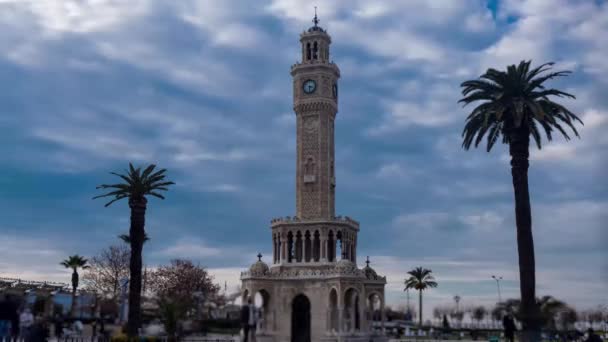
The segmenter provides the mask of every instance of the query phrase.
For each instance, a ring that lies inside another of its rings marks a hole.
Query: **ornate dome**
[[[372,280],[377,280],[378,278],[378,276],[375,270],[368,265],[363,269],[363,270],[367,279]]]
[[[265,275],[269,273],[269,266],[261,260],[262,255],[258,253],[258,259],[260,259],[253,264],[252,264],[249,270],[251,275]]]
[[[378,276],[376,272],[373,268],[370,267],[370,262],[369,257],[368,255],[366,262],[366,267],[364,268],[363,269],[365,275],[368,280],[378,280]]]
[[[317,16],[316,10],[316,6],[315,9],[315,15],[312,21],[314,24],[314,26],[310,27],[308,30],[309,34],[311,32],[326,32],[322,28],[318,26],[318,24],[320,21]]]

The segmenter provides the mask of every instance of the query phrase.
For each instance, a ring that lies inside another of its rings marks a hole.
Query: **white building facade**
[[[260,259],[247,271],[241,273],[243,302],[259,293],[263,300],[262,315],[257,332],[257,341],[294,342],[331,341],[385,341],[383,334],[385,277],[378,276],[369,265],[361,269],[357,267],[357,239],[360,223],[350,218],[335,215],[334,122],[338,108],[338,81],[340,74],[339,67],[330,60],[331,37],[319,25],[315,15],[314,25],[300,35],[302,50],[302,61],[292,66],[294,110],[297,118],[296,216],[274,219],[271,223],[273,253],[270,267]]]

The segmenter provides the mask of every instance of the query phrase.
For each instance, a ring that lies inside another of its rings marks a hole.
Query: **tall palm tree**
[[[146,167],[142,173],[141,168],[135,168],[129,162],[129,169],[125,174],[111,173],[121,178],[125,183],[107,185],[103,184],[96,189],[112,189],[111,192],[94,197],[94,199],[104,197],[115,197],[104,206],[106,207],[121,199],[128,198],[128,203],[131,210],[131,221],[129,234],[127,239],[122,239],[130,244],[131,249],[130,262],[129,303],[127,333],[130,338],[136,337],[141,323],[141,299],[142,277],[142,255],[143,245],[147,238],[145,230],[145,214],[147,206],[147,194],[161,199],[165,199],[158,191],[168,191],[167,186],[175,184],[170,181],[165,181],[165,175],[166,169],[161,169],[153,173],[156,165],[152,164]]]
[[[570,72],[564,71],[544,73],[552,68],[553,63],[546,63],[530,70],[531,61],[521,61],[518,66],[510,65],[504,72],[490,68],[477,79],[465,81],[461,85],[463,98],[458,102],[466,105],[479,101],[484,101],[475,107],[467,118],[463,133],[463,148],[468,150],[473,143],[477,147],[487,133],[487,152],[491,150],[498,138],[502,135],[502,142],[509,145],[512,179],[514,190],[520,282],[520,288],[522,303],[520,316],[523,324],[522,337],[524,341],[538,340],[540,333],[540,313],[535,298],[535,262],[528,181],[529,151],[530,135],[534,140],[538,148],[541,148],[541,135],[539,127],[544,131],[548,141],[552,140],[552,132],[556,129],[569,141],[569,136],[562,125],[570,127],[578,138],[578,133],[574,125],[575,121],[582,122],[578,117],[565,107],[549,99],[549,96],[576,98],[572,95],[559,90],[546,88],[543,83],[548,80],[558,77],[567,76]]]
[[[78,269],[89,269],[88,260],[78,255],[68,256],[68,259],[64,260],[60,264],[67,268],[73,269],[71,282],[72,284],[72,300],[70,314],[71,317],[75,317],[76,311],[76,292],[79,285],[79,278]]]
[[[417,267],[407,273],[411,276],[405,280],[405,287],[404,292],[410,289],[414,289],[419,291],[419,325],[422,326],[422,292],[429,288],[434,288],[438,285],[433,276],[431,275],[432,271],[421,267]]]

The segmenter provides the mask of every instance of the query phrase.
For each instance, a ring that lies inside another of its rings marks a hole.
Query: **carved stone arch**
[[[341,302],[338,289],[336,287],[332,286],[329,291],[328,304],[328,325],[327,327],[329,332],[335,331],[339,331],[339,319],[338,312],[340,305],[341,307]]]
[[[298,229],[296,232],[295,237],[295,252],[296,262],[302,262],[303,258],[303,236],[302,231]]]
[[[362,291],[354,286],[347,286],[343,293],[344,303],[344,316],[343,318],[345,326],[344,325],[344,330],[349,332],[353,332],[361,329],[360,295]]]
[[[336,238],[333,229],[329,229],[329,231],[327,235],[327,257],[328,261],[332,262],[336,260],[336,254],[335,256],[336,250]]]
[[[291,342],[311,342],[311,301],[305,293],[300,293],[293,297],[291,304]]]
[[[306,45],[306,59],[307,61],[311,60],[312,55],[311,46],[310,42],[307,42]]]
[[[304,254],[303,260],[306,262],[310,262],[312,259],[312,237],[310,231],[311,230],[306,229],[304,235],[304,244],[303,242],[304,247],[303,256]]]
[[[286,235],[287,235],[287,260],[289,263],[293,262],[294,256],[294,245],[295,237],[292,231],[288,231]]]
[[[310,155],[306,156],[304,164],[304,174],[307,175],[314,175],[315,173],[315,160],[314,156]]]
[[[384,306],[385,302],[384,301],[384,297],[382,293],[376,290],[372,290],[372,291],[366,294],[366,317],[369,325],[374,321],[381,321],[383,313],[382,313]],[[374,301],[377,297],[378,302]]]
[[[321,234],[319,231],[319,229],[315,229],[313,235],[312,244],[313,248],[312,246],[313,261],[315,262],[319,262],[321,257]]]

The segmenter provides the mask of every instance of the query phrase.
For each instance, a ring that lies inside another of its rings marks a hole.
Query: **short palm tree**
[[[79,285],[79,278],[78,269],[89,269],[88,260],[78,255],[68,256],[68,259],[64,260],[60,264],[67,268],[73,269],[71,282],[72,284],[72,300],[70,314],[71,317],[75,317],[76,311],[76,292]]]
[[[546,328],[550,330],[556,330],[556,319],[558,318],[558,314],[568,308],[565,303],[551,296],[547,295],[542,297],[537,300],[541,314],[542,320],[542,325]]]
[[[121,199],[128,198],[128,203],[131,210],[131,221],[129,234],[124,241],[129,243],[131,248],[130,263],[129,302],[127,333],[130,338],[136,337],[141,323],[141,300],[142,278],[142,255],[143,245],[147,238],[145,230],[145,214],[147,206],[147,194],[161,199],[165,199],[158,191],[168,191],[167,186],[175,184],[170,181],[165,181],[166,168],[154,172],[156,165],[149,165],[142,172],[140,168],[135,168],[129,162],[129,169],[125,174],[111,173],[121,178],[125,182],[111,185],[104,184],[97,187],[97,189],[112,189],[113,191],[93,198],[114,197],[111,201],[105,204],[106,207]]]
[[[421,267],[417,267],[407,273],[411,276],[405,280],[405,287],[404,292],[410,289],[414,289],[419,291],[419,325],[422,326],[422,292],[429,288],[434,288],[438,285],[433,276],[431,275],[432,271]]]
[[[541,128],[548,141],[552,140],[552,132],[557,129],[567,140],[571,139],[564,129],[567,125],[578,138],[578,133],[574,125],[576,121],[582,122],[578,117],[565,107],[551,100],[549,96],[576,98],[572,95],[559,90],[546,88],[544,82],[557,77],[567,76],[570,72],[564,71],[544,73],[552,68],[553,63],[546,63],[530,70],[531,61],[521,61],[518,66],[512,65],[508,66],[506,71],[500,71],[490,68],[477,79],[466,81],[461,84],[463,97],[459,102],[465,105],[480,101],[467,118],[463,133],[463,148],[468,150],[473,143],[476,148],[487,134],[487,152],[491,150],[498,138],[502,136],[502,142],[509,145],[512,179],[514,190],[520,281],[520,288],[522,303],[520,315],[523,327],[523,341],[537,340],[540,335],[540,326],[541,322],[539,309],[535,299],[535,261],[528,182],[529,152],[530,136],[534,139],[538,148],[541,149]]]

